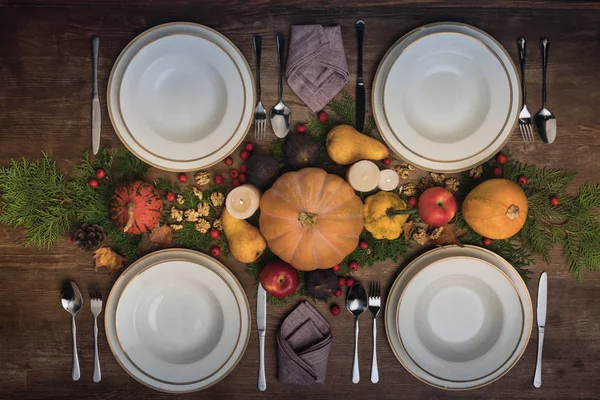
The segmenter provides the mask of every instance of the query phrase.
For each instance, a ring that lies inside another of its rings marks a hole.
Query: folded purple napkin
[[[296,25],[291,27],[289,51],[286,74],[288,84],[301,100],[305,102],[313,112],[319,111],[344,87],[348,80],[348,71],[342,39],[340,26],[324,27],[320,25]]]
[[[283,383],[306,386],[325,382],[329,354],[332,338],[331,331],[327,322],[317,310],[309,302],[304,302],[288,315],[282,324],[277,335],[278,353],[278,380]]]

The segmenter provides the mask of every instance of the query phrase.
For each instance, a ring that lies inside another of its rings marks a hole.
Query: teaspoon
[[[366,292],[361,284],[356,283],[349,289],[347,299],[347,308],[355,317],[355,334],[354,355],[352,373],[352,383],[358,383],[360,379],[358,359],[358,344],[359,326],[358,321],[360,316],[367,308],[368,301]]]
[[[546,74],[548,58],[549,43],[546,38],[542,38],[540,42],[540,49],[542,60],[543,75],[542,88],[542,109],[536,114],[534,118],[538,133],[541,138],[545,143],[550,144],[554,142],[557,134],[557,124],[555,116],[546,108]]]
[[[284,50],[284,37],[282,33],[277,33],[276,37],[277,43],[277,48],[279,63],[279,84],[278,93],[279,99],[277,104],[272,108],[270,113],[271,125],[275,134],[279,138],[284,138],[288,133],[290,128],[291,114],[291,110],[283,101],[283,72]]]
[[[64,309],[70,313],[72,317],[73,354],[72,380],[76,381],[80,379],[80,371],[76,339],[76,324],[75,319],[76,315],[80,310],[82,306],[82,296],[78,287],[72,281],[68,281],[63,284],[61,299],[61,303]]]

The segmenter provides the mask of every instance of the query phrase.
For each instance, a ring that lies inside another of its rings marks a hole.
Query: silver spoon
[[[361,284],[355,283],[348,292],[346,305],[348,310],[355,316],[355,337],[354,356],[352,372],[352,383],[358,383],[360,379],[358,359],[358,345],[359,325],[358,323],[359,317],[367,308],[368,301],[366,292]]]
[[[283,101],[283,72],[284,50],[284,37],[282,33],[277,33],[276,37],[277,43],[277,49],[279,61],[279,83],[278,94],[279,98],[278,102],[271,110],[270,114],[271,124],[275,135],[279,138],[284,138],[288,133],[290,128],[291,114],[291,110],[287,107]]]
[[[72,316],[73,353],[72,379],[75,381],[79,380],[80,376],[80,370],[77,350],[76,337],[76,326],[75,317],[82,307],[82,296],[78,287],[72,281],[68,281],[63,284],[61,299],[61,303],[64,309],[69,312]]]
[[[546,74],[548,58],[549,42],[545,37],[540,40],[540,50],[541,54],[543,71],[542,94],[542,109],[536,114],[534,118],[538,133],[541,138],[545,143],[550,144],[554,142],[557,134],[557,124],[555,116],[546,108]]]

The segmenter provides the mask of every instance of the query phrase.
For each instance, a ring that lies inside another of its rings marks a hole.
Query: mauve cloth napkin
[[[327,103],[344,87],[348,80],[348,71],[342,39],[340,26],[324,27],[320,25],[296,25],[291,27],[290,42],[286,73],[288,84],[301,100],[305,102],[312,111],[316,112],[324,108]]]
[[[327,322],[319,312],[309,302],[304,302],[288,315],[282,324],[277,335],[278,353],[278,380],[283,383],[306,386],[325,382],[329,354],[332,338],[331,331]]]

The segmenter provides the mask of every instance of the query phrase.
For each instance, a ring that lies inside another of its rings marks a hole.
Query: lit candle
[[[351,166],[348,170],[346,178],[348,182],[354,190],[362,192],[368,192],[373,190],[378,186],[380,179],[380,171],[376,164],[370,161],[362,160]]]
[[[386,169],[381,171],[380,172],[380,177],[378,185],[378,188],[383,191],[389,191],[393,190],[397,188],[399,183],[399,177],[397,172],[391,169]]]
[[[259,189],[254,186],[249,184],[246,184],[233,189],[228,195],[226,199],[226,209],[232,217],[239,219],[246,219],[252,216],[256,212],[259,207],[261,193]]]

